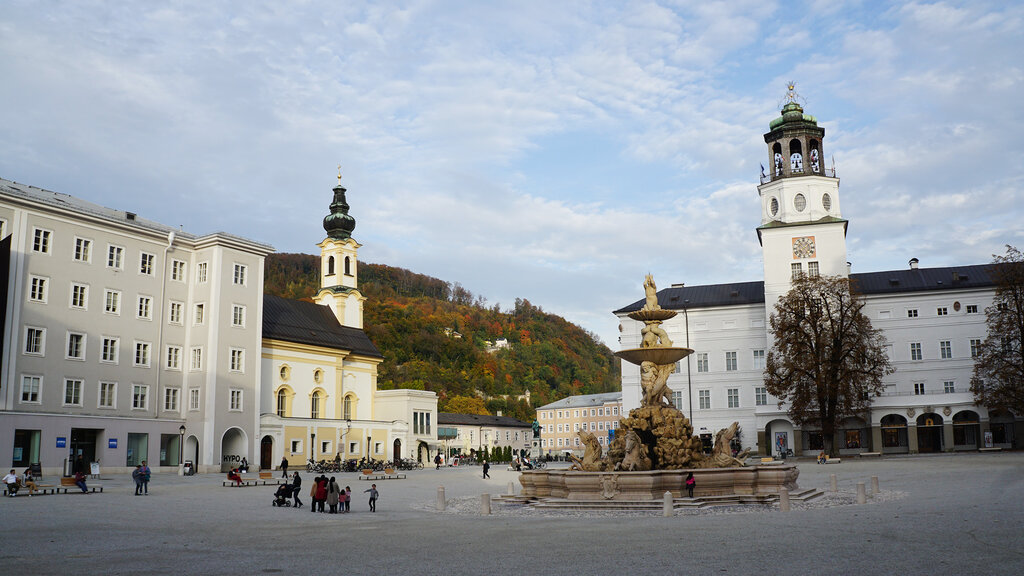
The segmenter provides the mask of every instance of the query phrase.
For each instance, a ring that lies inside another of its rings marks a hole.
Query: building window
[[[45,355],[45,328],[30,327],[26,327],[25,334],[25,341],[24,354],[41,356]]]
[[[102,337],[102,343],[100,361],[104,362],[117,364],[118,360],[119,338],[113,337]]]
[[[70,304],[70,308],[87,309],[88,293],[88,287],[82,284],[72,283],[71,287]]]
[[[951,341],[940,341],[940,359],[952,359],[951,345]]]
[[[763,406],[767,405],[767,393],[765,387],[755,387],[755,402],[757,406]]]
[[[152,254],[141,252],[140,255],[140,264],[139,273],[145,275],[154,275],[154,262],[155,256]]]
[[[287,391],[282,388],[277,392],[276,397],[276,412],[277,416],[282,417],[286,417],[287,409]]]
[[[29,300],[35,302],[46,303],[48,294],[48,279],[43,277],[32,276],[30,283]]]
[[[819,276],[819,263],[815,261],[810,261],[812,262],[808,262],[808,276],[815,277]]]
[[[190,351],[190,370],[202,370],[203,362],[203,351],[202,347],[193,347]]]
[[[81,394],[83,381],[79,379],[65,379],[64,384],[64,400],[63,405],[68,406],[81,406],[82,399]]]
[[[699,404],[699,408],[703,410],[712,408],[711,407],[710,390],[699,390],[698,393]]]
[[[976,358],[980,355],[981,345],[982,340],[978,339],[971,339],[970,342],[971,357]]]
[[[233,284],[242,286],[246,285],[247,266],[240,264],[234,264],[233,275]]]
[[[311,418],[316,419],[320,418],[321,408],[321,395],[319,391],[314,391],[311,397]]]
[[[587,431],[588,429],[588,425],[585,421],[581,426],[582,431]]]
[[[313,379],[315,383],[319,384],[322,382],[323,378],[323,374],[322,370],[318,369],[315,369],[313,375]]]
[[[167,345],[166,368],[172,370],[181,370],[181,363],[182,347],[179,346]]]
[[[914,382],[914,395],[921,395],[925,394],[925,382]]]
[[[231,389],[229,397],[229,411],[242,411],[242,397],[243,391],[238,389]]]
[[[112,382],[99,382],[98,408],[116,408],[116,383]]]
[[[197,388],[189,388],[189,411],[198,411],[200,408],[200,390]]]
[[[343,404],[343,418],[346,420],[351,420],[353,417],[353,399],[351,395],[347,395],[344,399]]]
[[[918,317],[918,310],[916,309],[908,309],[907,312],[907,317],[910,318],[914,318]]]
[[[119,270],[123,268],[123,260],[124,248],[112,245],[108,245],[108,250],[107,267]]]
[[[705,373],[709,371],[709,366],[708,353],[698,353],[696,362],[697,366],[697,371],[700,373]]]
[[[143,367],[149,367],[150,363],[150,343],[146,342],[135,342],[134,366]]]
[[[246,307],[242,305],[233,305],[232,316],[232,326],[239,327],[245,327]]]
[[[205,304],[195,304],[194,325],[201,325],[204,323],[205,309]]]
[[[35,252],[49,254],[51,245],[51,231],[38,228],[35,228],[33,234],[33,246],[32,250]]]
[[[240,349],[230,349],[230,359],[229,370],[233,372],[244,372],[244,350]]]
[[[798,278],[803,275],[802,268],[802,264],[798,262],[796,263],[791,263],[791,277],[794,279]]]
[[[969,314],[974,314],[978,313],[978,306],[976,305],[966,305],[966,313]]]
[[[87,263],[91,261],[91,240],[80,238],[75,238],[75,243],[74,260],[77,261]]]
[[[21,403],[40,403],[40,396],[42,377],[40,376],[23,376],[21,386]]]
[[[596,409],[592,408],[590,411],[591,418],[592,417],[596,416]],[[677,368],[678,366],[678,361],[677,363]]]
[[[197,283],[207,283],[208,262],[202,262],[197,264],[197,268],[196,279]]]
[[[674,405],[675,403],[676,408],[681,410],[683,405],[683,396],[682,392],[678,391],[672,391],[672,400]]]
[[[938,307],[937,310],[937,316],[944,316],[948,315],[948,311],[947,307]]]
[[[85,360],[86,335],[82,333],[68,332],[67,339],[66,358],[76,360]]]
[[[754,369],[764,370],[766,366],[765,354],[765,350],[761,349],[757,350],[753,350],[753,365]]]
[[[172,301],[169,304],[169,324],[181,325],[183,322],[182,318],[183,314],[183,303]]]
[[[728,408],[737,408],[740,406],[739,401],[739,390],[735,388],[727,389]]]
[[[737,352],[726,352],[725,357],[726,371],[737,371]]]
[[[139,296],[138,299],[137,314],[137,318],[141,319],[152,320],[152,298],[147,296]]]
[[[164,391],[164,404],[163,409],[166,411],[178,411],[179,389],[175,388],[166,388]]]
[[[943,383],[944,389],[944,393],[950,394],[951,393],[955,393],[955,381],[944,381]]]
[[[173,260],[171,270],[171,280],[174,281],[185,282],[186,262],[179,260]]]
[[[147,385],[133,384],[132,391],[132,409],[136,409],[143,410],[148,408],[148,391],[149,387]]]
[[[109,314],[120,315],[120,310],[121,292],[107,289],[104,293],[104,312]]]
[[[910,343],[910,352],[912,361],[922,360],[922,349],[920,343]]]

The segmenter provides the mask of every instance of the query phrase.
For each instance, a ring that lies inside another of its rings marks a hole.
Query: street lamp
[[[311,432],[311,441],[310,445],[311,449],[311,460],[315,465],[316,461],[315,438],[316,434],[313,432]]]
[[[183,452],[183,439],[186,429],[185,425],[183,423],[179,428],[179,454],[178,475],[183,477],[184,473]]]
[[[687,370],[688,390],[690,422],[691,427],[693,427],[692,398],[692,386],[690,357],[692,354],[687,355]],[[686,348],[690,349],[687,305],[689,302],[688,298],[683,300],[683,308],[685,324],[686,338]]]

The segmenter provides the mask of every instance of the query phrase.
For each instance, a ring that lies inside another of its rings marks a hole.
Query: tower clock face
[[[792,239],[792,249],[794,259],[805,258],[812,258],[816,256],[815,236],[806,236],[804,237],[797,237]]]

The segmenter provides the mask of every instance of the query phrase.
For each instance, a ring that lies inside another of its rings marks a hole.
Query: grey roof
[[[437,419],[439,425],[458,425],[481,426],[509,427],[520,428],[532,428],[532,424],[518,419],[506,416],[501,416],[481,415],[438,412]]]
[[[924,291],[973,289],[990,288],[995,286],[988,273],[991,264],[935,268],[923,268],[851,274],[850,278],[861,293],[867,295],[877,295]],[[658,291],[658,301],[660,306],[667,309],[699,308],[764,303],[764,281],[742,283],[673,287]],[[646,300],[642,299],[613,312],[617,314],[624,314],[641,309]]]
[[[0,178],[0,193],[32,202],[99,218],[110,222],[143,230],[165,234],[172,232],[179,238],[195,242],[208,235],[198,235],[186,232],[174,227],[140,217],[129,211],[111,209],[79,198]],[[209,235],[216,235],[255,245],[272,252],[274,250],[270,245],[223,232],[216,232]]]
[[[264,294],[263,338],[325,347],[377,358],[384,358],[379,350],[362,330],[341,325],[328,306],[305,301],[287,299]]]
[[[549,404],[539,407],[538,410],[544,409],[573,408],[597,406],[601,406],[607,403],[616,402],[621,402],[622,398],[622,391],[605,393],[584,395],[570,396]]]

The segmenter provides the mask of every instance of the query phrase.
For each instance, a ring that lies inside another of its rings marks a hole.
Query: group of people
[[[148,466],[146,461],[144,459],[135,469],[132,473],[132,477],[135,484],[135,495],[148,495],[148,486],[151,475],[151,470]]]
[[[327,512],[333,514],[350,512],[352,493],[350,486],[340,487],[335,477],[317,476],[312,482],[309,494],[311,501],[310,511],[324,513],[326,508]],[[293,472],[290,484],[281,484],[274,496],[287,498],[289,496],[293,497],[294,507],[301,508],[303,504],[299,497],[302,484],[302,480],[298,472]],[[369,493],[369,508],[371,512],[376,512],[376,500],[380,497],[375,483],[363,493]]]
[[[6,487],[7,491],[9,497],[14,497],[23,486],[29,489],[29,496],[33,495],[38,489],[30,468],[28,467],[20,478],[13,468],[2,480]]]

